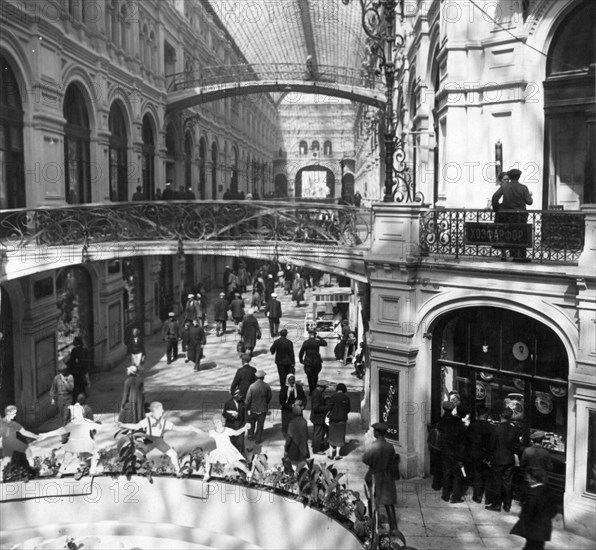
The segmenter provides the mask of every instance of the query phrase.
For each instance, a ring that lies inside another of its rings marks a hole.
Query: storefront
[[[544,431],[547,435],[543,444],[552,454],[554,468],[548,483],[562,496],[565,485],[565,475],[568,403],[567,399],[569,363],[564,345],[552,330],[534,319],[505,309],[492,307],[478,307],[458,310],[441,318],[432,334],[433,350],[432,404],[431,415],[433,421],[437,421],[441,413],[441,404],[456,392],[459,396],[458,410],[463,417],[468,412],[473,421],[480,406],[487,407],[491,420],[498,421],[503,408],[507,407],[513,410],[513,418],[521,430],[523,443],[527,446],[531,432],[538,430]]]

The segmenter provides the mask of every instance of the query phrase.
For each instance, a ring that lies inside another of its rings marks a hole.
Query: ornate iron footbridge
[[[384,84],[373,72],[355,68],[320,65],[310,68],[305,65],[288,63],[274,63],[270,64],[251,64],[204,67],[199,70],[166,75],[168,91],[168,111],[175,111],[222,98],[260,92],[284,92],[299,91],[309,93],[316,93],[349,99],[382,108],[386,100]]]
[[[157,254],[210,254],[266,258],[306,265],[319,266],[327,270],[360,278],[364,277],[363,256],[369,245],[371,224],[370,211],[343,206],[315,203],[263,201],[154,201],[70,206],[63,207],[7,210],[0,212],[0,251],[2,255],[2,280],[24,275],[33,265],[34,271],[57,268],[56,264],[102,260],[126,256]]]

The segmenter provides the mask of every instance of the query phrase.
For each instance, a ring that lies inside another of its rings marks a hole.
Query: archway
[[[110,200],[113,202],[124,201],[128,201],[128,176],[127,153],[128,143],[125,114],[119,102],[114,102],[110,108],[109,117],[109,129],[111,133],[110,138],[109,159],[110,171],[109,175],[110,187]]]
[[[545,445],[551,453],[554,467],[549,476],[549,484],[558,490],[558,498],[562,502],[562,489],[565,485],[567,425],[568,404],[567,399],[569,364],[568,353],[563,342],[552,329],[535,319],[523,314],[498,307],[480,306],[457,309],[440,317],[432,332],[431,422],[437,422],[441,414],[442,403],[448,399],[457,403],[456,413],[464,419],[469,413],[471,422],[484,412],[488,412],[490,420],[497,423],[504,408],[512,409],[514,423],[518,426],[524,443],[528,445],[530,434],[538,430],[549,434]],[[431,455],[431,469],[435,459]]]
[[[155,141],[152,121],[150,116],[147,114],[143,117],[142,130],[142,138],[143,142],[142,149],[142,181],[144,197],[148,200],[154,200],[155,196]]]
[[[23,111],[20,91],[17,80],[10,64],[4,56],[0,54],[0,129],[4,137],[0,142],[0,209],[22,208],[26,206],[26,201],[23,142]]]
[[[355,184],[354,175],[350,173],[348,173],[343,176],[341,186],[341,197],[346,203],[353,204],[354,188]]]
[[[274,182],[274,189],[275,197],[288,197],[288,184],[286,176],[283,174],[276,174]]]
[[[544,84],[545,102],[545,174],[543,198],[543,208],[547,209],[551,205],[562,206],[566,209],[577,210],[583,204],[596,202],[596,96],[593,69],[596,62],[596,41],[593,36],[596,23],[596,4],[591,0],[586,0],[571,12],[558,27],[550,47]]]
[[[333,199],[335,196],[335,176],[332,170],[320,165],[310,165],[299,170],[296,176],[295,185],[295,197],[313,199]]]

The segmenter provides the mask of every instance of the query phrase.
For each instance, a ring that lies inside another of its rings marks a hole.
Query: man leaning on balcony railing
[[[498,190],[492,195],[492,207],[495,212],[495,223],[512,223],[523,224],[527,222],[528,216],[526,209],[526,205],[532,205],[533,201],[532,194],[527,187],[519,182],[521,175],[521,171],[517,169],[512,169],[507,172],[510,182],[505,178],[502,179],[502,183]],[[525,248],[509,248],[509,252],[514,261],[527,262]],[[505,248],[502,248],[502,261],[507,261],[507,252]]]

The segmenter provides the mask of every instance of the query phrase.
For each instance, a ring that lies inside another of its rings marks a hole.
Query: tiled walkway
[[[515,502],[510,513],[489,512],[469,498],[463,504],[449,504],[441,500],[438,493],[431,489],[429,479],[398,481],[398,501],[399,525],[409,545],[419,550],[436,549],[509,549],[523,548],[524,540],[508,534],[519,513],[519,507]],[[190,364],[181,359],[170,365],[166,365],[165,348],[158,333],[147,340],[148,355],[144,375],[147,401],[162,400],[169,419],[177,423],[189,423],[207,430],[211,428],[211,415],[222,410],[234,374],[240,363],[236,349],[236,339],[230,322],[226,337],[216,338],[213,323],[209,323],[205,356],[200,373],[194,373]],[[350,414],[344,458],[335,464],[346,473],[349,487],[362,492],[365,468],[361,461],[365,432],[359,412],[364,383],[356,377],[352,368],[344,366],[333,358],[334,340],[324,350],[324,366],[320,376],[335,385],[342,381],[348,388],[354,412]],[[274,407],[265,425],[265,439],[261,447],[252,450],[267,453],[271,464],[280,463],[283,452],[278,399],[279,384],[275,365],[268,350],[271,344],[267,320],[263,314],[257,314],[263,334],[255,353],[252,365],[267,372],[265,380],[272,385]],[[98,435],[99,445],[112,445],[116,419],[127,362],[114,370],[94,375],[89,403],[96,413],[100,413],[104,428]],[[280,296],[283,309],[282,327],[287,327],[297,353],[303,339],[304,316],[312,305],[296,308],[286,296]],[[551,550],[594,550],[596,542],[575,535],[563,529],[561,517],[557,517],[554,524],[553,539],[546,547]],[[209,450],[214,446],[211,440],[185,434],[168,434],[167,440],[176,446],[180,454],[199,446]],[[35,455],[55,445],[56,441],[46,440],[33,449]],[[306,386],[306,376],[298,364],[297,376]],[[314,460],[326,463],[327,457],[317,455]],[[40,431],[50,429],[55,422],[49,421]],[[307,301],[312,294],[307,290]]]

